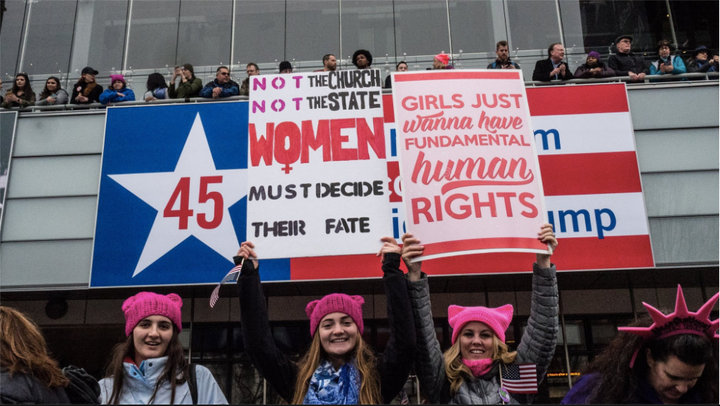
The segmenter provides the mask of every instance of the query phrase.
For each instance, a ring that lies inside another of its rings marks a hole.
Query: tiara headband
[[[643,344],[649,341],[653,341],[679,334],[691,334],[705,337],[711,340],[719,340],[718,334],[719,320],[711,321],[709,318],[710,313],[718,300],[720,293],[717,293],[694,313],[688,311],[682,290],[681,285],[678,285],[675,312],[666,315],[650,305],[644,302],[643,303],[649,314],[653,320],[653,324],[648,327],[619,327],[618,330],[639,336],[643,339]],[[638,348],[633,355],[630,366],[632,368],[640,348]]]

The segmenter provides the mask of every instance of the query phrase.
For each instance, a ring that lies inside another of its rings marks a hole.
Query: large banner
[[[379,237],[392,234],[386,182],[386,152],[380,70],[354,70],[283,75],[255,76],[251,78],[249,125],[248,212],[247,235],[260,248],[262,258],[271,258],[377,253],[381,245]]]
[[[411,72],[393,75],[394,106],[402,167],[403,191],[408,229],[421,241],[425,249],[421,260],[476,253],[499,252],[547,252],[547,246],[536,239],[540,224],[546,222],[542,185],[523,79],[520,71],[470,71],[448,70],[429,72]]]
[[[195,104],[108,108],[90,287],[198,284],[216,284],[233,265],[230,258],[236,253],[240,242],[246,239],[247,221],[248,189],[248,102],[218,102]],[[654,265],[625,84],[604,84],[528,88],[527,93],[546,201],[546,219],[554,225],[560,244],[552,259],[559,271],[646,268]],[[375,254],[263,259],[260,270],[263,281],[287,281],[381,277],[380,260]],[[383,171],[389,234],[399,239],[406,227],[399,164],[399,147],[391,95],[382,96],[386,160],[366,160],[366,166],[379,165]],[[422,270],[431,275],[530,272],[534,253],[486,253],[438,259],[424,262]],[[277,213],[291,220],[296,212]],[[374,243],[382,234],[366,234]],[[265,256],[261,245],[258,254]]]

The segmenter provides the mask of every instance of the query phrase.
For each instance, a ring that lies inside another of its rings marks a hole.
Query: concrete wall
[[[19,115],[0,244],[0,282],[2,291],[69,289],[86,289],[89,279],[92,247],[105,119],[104,110],[87,112],[23,113]],[[701,83],[629,86],[628,91],[656,265],[664,266],[718,265],[718,248],[718,171],[719,167],[718,146],[718,82]]]

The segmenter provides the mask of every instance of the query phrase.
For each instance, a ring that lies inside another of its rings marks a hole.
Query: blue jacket
[[[220,98],[234,96],[239,95],[239,84],[231,80],[223,85],[218,84],[217,79],[216,79],[206,84],[200,92],[199,97],[212,98],[213,89],[221,86],[222,90],[219,96]]]
[[[670,74],[682,74],[687,72],[685,65],[681,58],[675,55],[670,55],[669,58],[671,62],[674,69]],[[667,59],[663,60],[664,59],[660,58],[650,64],[650,75],[661,75],[666,74],[660,70],[660,64],[663,63],[667,64],[668,63]]]
[[[128,101],[135,101],[135,97],[134,93],[131,89],[127,88],[118,91],[114,89],[110,88],[104,91],[99,97],[99,102],[105,105],[111,102],[115,103],[119,102]],[[124,96],[122,97],[116,94],[121,92]]]
[[[165,367],[168,356],[144,360],[139,367],[133,362],[124,362],[125,380],[119,401],[120,404],[147,404],[152,396],[157,382]],[[197,369],[198,404],[227,404],[227,401],[210,371],[204,367],[198,364]],[[176,387],[174,404],[192,404],[192,399],[187,382]],[[101,390],[101,404],[107,404],[112,394],[114,382],[113,377],[103,379],[99,382]],[[154,404],[170,404],[171,387],[167,381],[162,384],[153,401]]]

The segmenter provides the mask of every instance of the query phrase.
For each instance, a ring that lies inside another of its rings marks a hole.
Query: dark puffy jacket
[[[423,276],[418,282],[410,282],[410,292],[417,333],[417,347],[415,369],[425,394],[431,404],[498,404],[502,403],[499,393],[500,386],[497,362],[487,374],[471,381],[466,379],[454,395],[450,395],[450,382],[446,377],[443,355],[437,338],[432,316],[427,276]],[[537,364],[538,383],[542,380],[553,357],[556,345],[558,329],[558,298],[555,265],[548,268],[540,268],[535,264],[533,270],[533,275],[530,317],[517,350],[517,354],[514,364]],[[523,395],[511,394],[510,404],[531,403],[532,395]]]
[[[201,97],[212,98],[213,90],[217,87],[221,87],[222,90],[219,96],[221,98],[239,95],[239,84],[231,80],[225,84],[221,85],[217,82],[217,78],[204,86],[199,95]]]
[[[11,376],[8,371],[4,370],[0,374],[0,404],[69,404],[70,400],[66,394],[65,389],[61,387],[55,387],[49,388],[44,384],[32,376],[20,373],[15,373]]]

